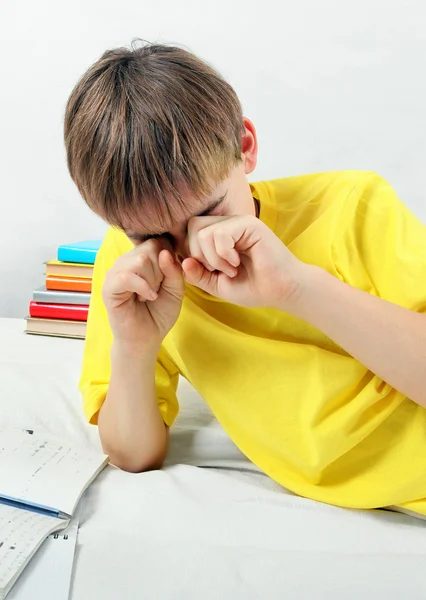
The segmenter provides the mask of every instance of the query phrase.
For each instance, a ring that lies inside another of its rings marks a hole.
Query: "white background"
[[[426,150],[426,26],[424,0],[229,0],[73,0],[2,0],[0,7],[0,193],[1,204],[0,267],[0,316],[25,316],[33,289],[43,283],[43,261],[55,256],[57,244],[102,236],[106,227],[85,206],[67,173],[62,137],[63,112],[67,98],[78,78],[107,48],[130,44],[134,37],[183,44],[216,66],[234,85],[243,103],[244,112],[257,126],[260,144],[260,162],[252,179],[280,177],[307,172],[352,168],[374,170],[389,179],[405,202],[426,222],[424,175]]]

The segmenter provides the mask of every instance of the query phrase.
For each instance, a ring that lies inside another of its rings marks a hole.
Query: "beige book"
[[[93,272],[93,264],[73,263],[67,263],[55,260],[51,260],[46,263],[46,276],[58,276],[80,278],[85,278],[89,279],[92,278]]]
[[[86,322],[82,321],[72,321],[68,320],[27,317],[26,320],[26,327],[25,332],[29,334],[75,338],[80,339],[84,339],[86,334]]]

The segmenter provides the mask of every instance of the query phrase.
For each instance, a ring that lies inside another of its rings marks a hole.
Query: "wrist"
[[[111,360],[126,360],[131,362],[134,359],[138,361],[145,360],[150,361],[150,359],[156,361],[161,345],[161,341],[145,343],[140,341],[136,342],[132,342],[118,339],[114,339],[111,348]]]
[[[319,293],[324,290],[331,275],[323,269],[314,265],[304,264],[294,284],[290,288],[290,292],[281,298],[278,307],[280,311],[287,312],[295,317],[309,322],[312,312],[317,304]]]

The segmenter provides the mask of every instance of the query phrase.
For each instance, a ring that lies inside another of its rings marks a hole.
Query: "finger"
[[[234,277],[237,273],[237,269],[226,260],[219,255],[216,249],[214,238],[214,227],[208,227],[198,232],[198,240],[201,251],[208,263],[215,270],[221,271],[230,277]]]
[[[168,240],[150,239],[138,245],[129,252],[118,258],[114,266],[115,272],[120,272],[129,270],[146,279],[152,288],[156,291],[159,289],[163,276],[158,264],[158,258],[159,254],[164,247],[168,247]]]
[[[163,280],[162,279],[161,289],[176,296],[183,296],[184,292],[184,285],[182,269],[179,263],[175,259],[173,255],[167,250],[162,250],[159,256],[159,267],[161,271]]]
[[[151,287],[158,292],[164,277],[159,265],[159,255],[163,249],[172,250],[171,245],[167,238],[150,239],[143,243],[140,247],[145,254],[150,258],[153,275],[153,281],[149,280]]]
[[[200,263],[209,271],[214,271],[215,267],[209,263],[203,252],[201,248],[199,235],[201,230],[206,227],[206,221],[208,221],[207,217],[201,218],[195,217],[189,221],[188,226],[188,248],[190,257],[194,258]]]
[[[150,286],[147,281],[131,271],[123,271],[114,277],[109,291],[114,297],[127,292],[135,293],[140,301],[146,301],[148,300],[153,301],[157,299],[158,295]]]
[[[127,260],[122,262],[120,266],[119,273],[125,273],[129,272],[133,273],[146,281],[152,290],[157,292],[161,284],[163,277],[158,265],[158,259],[155,255],[151,256],[145,251],[130,255],[128,255]]]
[[[159,256],[151,257],[151,264],[153,275],[153,280],[151,286],[154,291],[158,292],[162,284],[164,277],[159,264]]]
[[[242,217],[195,217],[188,222],[188,232],[190,255],[195,258],[205,266],[208,270],[212,270],[211,262],[216,269],[226,272],[225,263],[213,257],[218,256],[232,267],[238,267],[240,263],[240,259],[239,254],[235,248],[236,242],[240,237],[241,221]],[[213,245],[208,243],[211,236],[213,236]],[[231,270],[226,274],[231,275]]]
[[[213,238],[216,251],[219,256],[225,260],[234,267],[238,267],[240,264],[240,257],[238,253],[235,249],[235,243],[234,239],[230,233],[224,230],[219,227],[214,231]]]
[[[210,272],[217,270],[224,272],[230,276],[234,276],[233,267],[217,255],[212,237],[210,228],[206,228],[197,231],[193,230],[189,235],[189,252],[191,257],[195,259],[205,267]]]
[[[192,232],[188,229],[188,248],[190,257],[193,258],[204,266],[208,271],[213,271],[216,269],[211,265],[209,264],[201,249],[198,236],[198,232]]]
[[[193,258],[188,258],[183,261],[182,266],[186,280],[189,284],[197,287],[214,296],[218,296],[218,278],[225,275],[214,272],[210,272],[199,262]]]

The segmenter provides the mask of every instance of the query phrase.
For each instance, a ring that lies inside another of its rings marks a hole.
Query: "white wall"
[[[353,168],[377,170],[392,182],[406,203],[426,222],[424,168],[426,153],[426,59],[425,6],[423,0],[214,0],[73,0],[14,0],[0,5],[0,195],[1,203],[0,268],[0,316],[25,316],[32,290],[43,282],[43,261],[53,257],[58,244],[102,235],[106,227],[86,209],[67,173],[62,140],[62,121],[65,102],[78,77],[106,48],[129,44],[134,37],[182,43],[217,66],[231,81],[242,99],[245,112],[257,125],[260,142],[260,162],[253,179],[277,177],[312,171]]]

